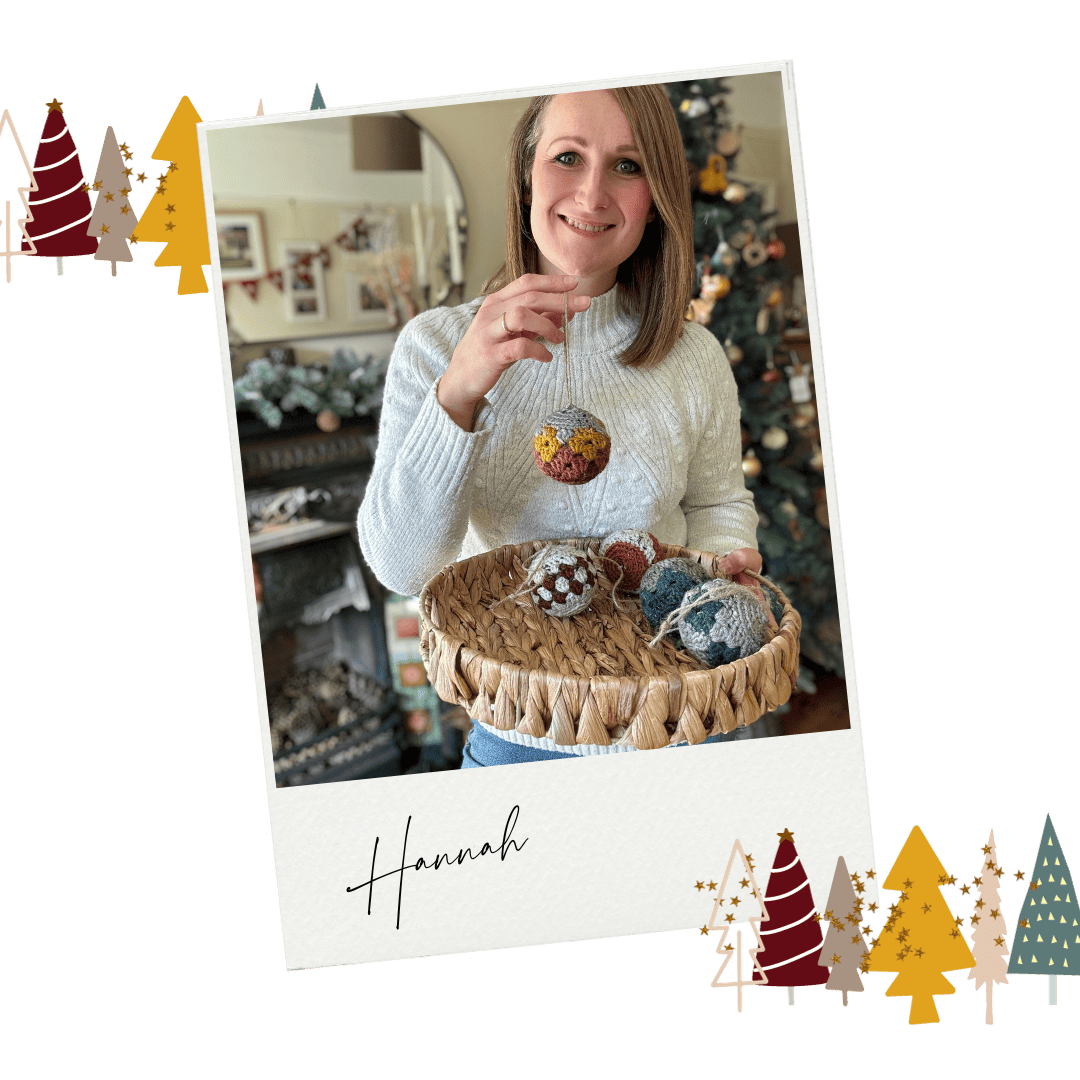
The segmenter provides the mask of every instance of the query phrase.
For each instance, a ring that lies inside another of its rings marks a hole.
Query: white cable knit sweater
[[[362,551],[378,579],[391,590],[413,596],[446,564],[502,545],[541,539],[604,535],[625,527],[650,530],[660,541],[718,553],[757,545],[754,501],[743,482],[737,383],[718,341],[707,329],[691,322],[664,362],[648,370],[624,367],[617,358],[636,334],[637,318],[622,312],[615,287],[570,321],[569,338],[574,402],[604,421],[612,440],[611,461],[599,477],[581,486],[566,486],[544,476],[533,464],[533,434],[545,416],[567,404],[562,345],[549,346],[553,362],[520,361],[504,374],[477,411],[472,433],[461,430],[437,402],[436,385],[481,302],[424,312],[403,327],[388,367],[375,464],[357,520]]]

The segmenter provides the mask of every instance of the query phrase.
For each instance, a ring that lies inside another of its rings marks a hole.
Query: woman
[[[425,312],[402,329],[388,370],[376,460],[359,516],[360,545],[375,575],[390,589],[414,596],[443,565],[505,544],[560,537],[599,536],[624,528],[648,529],[663,542],[727,554],[724,569],[731,575],[760,568],[753,500],[743,483],[738,399],[731,368],[713,334],[683,318],[693,284],[692,222],[687,168],[677,124],[662,87],[641,86],[536,98],[511,138],[508,183],[507,262],[487,285],[483,301]],[[612,440],[611,462],[597,478],[577,488],[545,478],[533,464],[532,441],[539,420],[567,404],[561,328],[567,296],[574,402],[604,421]],[[474,727],[466,752],[489,739],[518,741],[513,754],[561,757],[542,739]]]

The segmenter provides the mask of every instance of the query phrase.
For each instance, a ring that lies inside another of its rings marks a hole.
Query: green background
[[[737,1018],[732,992],[707,989],[718,960],[696,932],[285,975],[275,894],[211,297],[176,297],[177,269],[152,269],[158,245],[143,245],[115,280],[93,259],[70,259],[60,282],[49,259],[16,260],[13,284],[2,284],[5,494],[5,691],[6,974],[16,1000],[5,1055],[17,1076],[212,1076],[469,1068],[518,1075],[597,1069],[636,1076],[715,1068],[910,1074],[995,1062],[1001,1070],[1052,1064],[1080,1007],[1075,981],[1063,980],[1055,1011],[1040,977],[998,988],[996,1028],[983,1028],[983,997],[959,974],[936,1027],[908,1029],[906,1000],[882,996],[891,976],[871,975],[847,1012],[824,990],[802,990],[792,1011],[780,991],[755,990]],[[141,171],[182,94],[209,120],[306,106],[317,80],[329,105],[788,56],[794,57],[821,299],[878,857],[886,871],[912,825],[921,824],[949,870],[969,880],[991,824],[1005,868],[1030,867],[1047,810],[1080,873],[1076,713],[1071,673],[1076,546],[1070,478],[1077,399],[1068,224],[1075,195],[1066,185],[1066,35],[1043,3],[1025,5],[1023,27],[985,5],[850,6],[773,3],[758,5],[340,5],[170,5],[22,8],[10,23],[0,84],[31,157],[50,97],[60,98],[90,175],[106,123],[133,146]],[[1022,889],[1007,877],[1001,894],[1011,923]],[[693,821],[693,807],[670,807],[673,829]],[[11,178],[11,145],[3,139],[0,165]]]

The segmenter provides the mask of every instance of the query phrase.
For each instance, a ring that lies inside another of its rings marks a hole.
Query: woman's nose
[[[608,202],[606,183],[606,177],[603,169],[590,167],[582,172],[577,194],[577,200],[583,207],[591,209],[599,209],[604,207]]]

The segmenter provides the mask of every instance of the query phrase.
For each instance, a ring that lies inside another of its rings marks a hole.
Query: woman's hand
[[[721,572],[736,582],[751,588],[765,606],[771,628],[778,629],[769,603],[756,580],[744,571],[748,570],[760,574],[762,566],[762,558],[757,550],[750,548],[741,548],[728,553],[719,564]]]
[[[576,287],[578,279],[570,276],[526,274],[485,298],[468,330],[456,348],[438,386],[437,397],[443,408],[462,429],[471,431],[476,406],[509,367],[525,357],[547,363],[553,355],[536,340],[541,337],[552,343],[563,342],[562,325],[565,295]],[[583,295],[569,297],[568,317],[589,307],[590,298]]]

